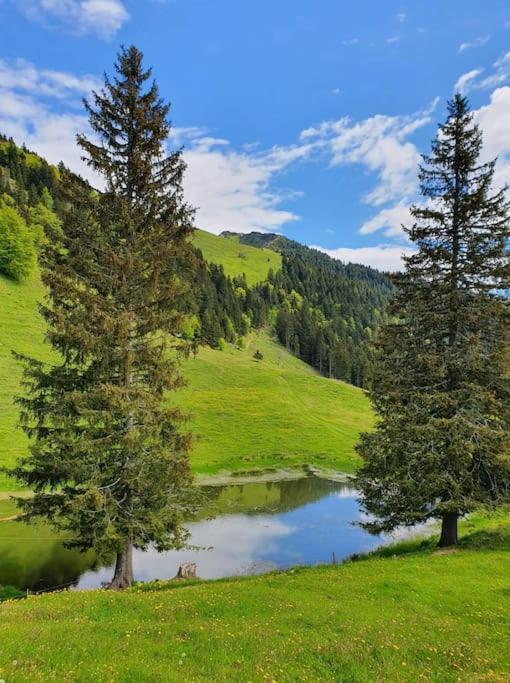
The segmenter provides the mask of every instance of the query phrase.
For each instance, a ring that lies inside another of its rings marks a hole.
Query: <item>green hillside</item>
[[[185,370],[191,384],[179,397],[179,402],[192,414],[191,429],[198,434],[191,459],[195,472],[213,473],[224,470],[253,469],[264,467],[283,467],[311,463],[352,472],[356,461],[353,448],[358,432],[371,424],[370,406],[360,389],[320,377],[308,366],[286,352],[284,348],[269,339],[265,332],[249,335],[244,351],[228,346],[224,352],[202,347],[197,358],[188,360]],[[19,390],[21,370],[11,354],[12,349],[44,359],[50,358],[51,352],[43,343],[43,326],[37,312],[37,300],[43,297],[42,285],[36,275],[25,283],[17,283],[0,276],[0,465],[10,465],[26,451],[27,441],[20,429],[16,427],[18,411],[12,399]],[[16,484],[0,473],[0,490],[11,490]],[[258,362],[252,356],[258,347],[265,358]]]
[[[37,301],[42,299],[43,291],[38,275],[33,275],[27,282],[17,283],[0,275],[0,466],[12,465],[16,459],[26,451],[27,440],[21,430],[17,427],[18,409],[12,400],[20,389],[21,368],[12,356],[12,349],[19,353],[32,354],[43,360],[50,360],[51,350],[43,344],[43,323],[37,312]],[[0,472],[0,490],[15,488],[15,483]]]
[[[281,266],[281,255],[269,249],[262,249],[239,243],[239,238],[232,238],[226,239],[201,230],[197,230],[194,237],[194,243],[202,252],[204,257],[207,261],[222,265],[226,274],[232,277],[244,272],[249,286],[266,279],[270,269],[277,271]]]
[[[203,348],[197,359],[188,362],[186,370],[191,385],[183,393],[181,402],[192,414],[192,427],[199,435],[193,451],[193,466],[200,472],[294,466],[310,463],[352,472],[356,462],[353,448],[360,430],[367,428],[372,421],[368,402],[362,391],[350,385],[321,377],[262,332],[249,335],[246,349],[240,350],[230,346],[224,352]],[[256,361],[252,356],[258,348],[263,354],[263,361]]]
[[[110,591],[66,592],[4,603],[0,611],[0,675],[7,681],[237,681],[242,682],[341,681],[448,682],[452,681],[510,681],[510,602],[508,598],[510,562],[510,528],[507,517],[474,531],[455,552],[435,551],[429,543],[395,559],[395,555],[409,549],[405,546],[359,562],[290,571],[255,577],[188,584],[176,582],[148,584],[121,594]]]

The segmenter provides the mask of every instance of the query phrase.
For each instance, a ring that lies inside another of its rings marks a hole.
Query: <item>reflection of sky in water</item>
[[[173,551],[159,554],[153,551],[143,552],[135,551],[134,560],[135,576],[137,580],[164,579],[174,577],[181,562],[190,561],[197,563],[197,573],[202,578],[211,578],[301,564],[313,564],[331,561],[333,552],[339,561],[354,553],[367,551],[382,543],[383,539],[371,535],[354,524],[362,519],[355,492],[344,485],[336,485],[335,490],[325,491],[323,497],[284,511],[271,513],[229,514],[212,519],[191,523],[189,527],[192,533],[191,541],[193,545],[212,549]],[[111,579],[111,567],[97,571],[88,571],[80,578],[79,588],[93,587]]]
[[[369,518],[359,509],[356,491],[344,484],[313,477],[290,481],[250,483],[204,488],[205,503],[196,520],[189,524],[192,545],[202,549],[160,553],[134,551],[135,578],[141,581],[174,577],[180,564],[186,561],[196,562],[200,578],[216,578],[230,575],[262,572],[271,569],[331,562],[334,553],[338,562],[353,554],[369,551],[378,545],[417,532],[399,529],[391,536],[371,536],[356,524]],[[93,569],[94,557],[92,553],[87,556],[65,550],[52,533],[51,540],[46,541],[40,535],[51,532],[45,527],[14,528],[15,522],[6,522],[0,542],[0,582],[37,590],[76,583],[81,588],[96,587],[111,580],[113,570],[111,566]]]
[[[279,544],[284,536],[292,534],[293,530],[282,523],[278,517],[263,515],[251,516],[238,514],[190,524],[191,536],[190,543],[205,549],[199,550],[170,551],[162,553],[134,551],[135,580],[145,581],[157,578],[170,578],[176,575],[179,565],[184,562],[191,561],[197,564],[198,573],[201,578],[217,578],[238,573],[248,566],[256,559],[261,559],[266,551],[273,552],[277,557]],[[111,568],[93,572],[88,572],[80,578],[79,588],[98,586],[98,582],[107,581],[111,578]]]
[[[270,552],[264,555],[264,559],[271,559],[279,566],[287,566],[295,564],[314,564],[331,561],[333,552],[339,561],[354,553],[369,550],[381,542],[376,537],[372,536],[354,524],[362,518],[356,498],[356,492],[351,489],[342,490],[332,493],[318,501],[304,505],[280,516],[281,522],[293,528],[293,533],[279,540],[277,555]]]

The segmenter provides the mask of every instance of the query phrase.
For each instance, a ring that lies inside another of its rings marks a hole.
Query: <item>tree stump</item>
[[[179,566],[178,572],[175,578],[178,579],[193,579],[197,578],[196,575],[196,564],[191,562],[185,562]]]

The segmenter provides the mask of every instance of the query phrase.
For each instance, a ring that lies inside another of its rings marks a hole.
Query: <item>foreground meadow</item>
[[[431,542],[408,544],[361,561],[248,578],[186,584],[168,583],[145,585],[124,593],[102,592],[70,592],[36,597],[0,605],[0,676],[6,681],[360,681],[509,681],[510,673],[510,522],[503,514],[487,524],[475,520],[464,525],[468,534],[458,550],[438,553]]]

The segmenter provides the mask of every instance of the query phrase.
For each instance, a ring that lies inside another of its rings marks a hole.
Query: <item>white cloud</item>
[[[80,153],[75,143],[76,133],[89,130],[86,117],[77,111],[76,104],[80,97],[89,94],[98,84],[95,78],[89,75],[80,77],[70,73],[41,69],[21,59],[11,63],[0,59],[0,131],[44,156],[51,163],[57,164],[61,161],[86,177],[97,185],[97,177],[93,176],[80,158]]]
[[[480,89],[497,87],[503,84],[510,76],[510,52],[507,52],[500,56],[493,65],[495,69],[494,73],[490,75],[481,81],[478,86]]]
[[[510,87],[505,86],[495,90],[491,95],[490,102],[474,112],[476,122],[481,127],[483,135],[482,161],[488,161],[498,156],[495,177],[495,184],[500,187],[506,184],[510,184]]]
[[[233,229],[243,232],[254,230],[279,232],[286,223],[299,219],[295,212],[282,207],[283,200],[293,199],[300,195],[289,191],[283,192],[274,190],[276,178],[292,165],[318,157],[329,159],[331,167],[357,165],[372,175],[374,182],[364,198],[365,202],[377,208],[378,212],[359,228],[362,236],[380,232],[387,237],[402,239],[401,225],[409,223],[408,205],[417,197],[417,168],[420,157],[411,135],[430,122],[437,99],[427,109],[409,116],[390,116],[378,114],[356,122],[347,117],[321,123],[302,132],[296,144],[263,149],[256,144],[235,149],[228,140],[213,137],[204,127],[175,128],[170,143],[173,148],[184,143],[188,169],[184,181],[187,200],[198,208],[197,225],[212,232]],[[52,163],[62,161],[97,185],[97,180],[81,161],[75,138],[77,132],[89,132],[86,118],[76,106],[79,98],[99,86],[95,76],[40,69],[22,59],[12,62],[0,60],[0,130],[43,155]],[[498,156],[497,183],[510,182],[510,87],[500,87],[493,92],[489,103],[475,112],[475,118],[484,131],[484,160]],[[342,252],[345,259],[359,259],[381,268],[395,268],[395,254],[384,244],[380,246]],[[494,65],[503,70],[510,62],[510,54],[505,54]]]
[[[460,44],[458,51],[460,53],[466,50],[484,46],[489,41],[490,35],[483,35],[485,36],[480,36],[468,42],[464,42]]]
[[[418,129],[430,123],[432,112],[437,103],[436,99],[429,108],[412,116],[394,116],[376,115],[354,123],[347,117],[334,121],[326,121],[315,127],[304,130],[301,134],[301,141],[313,142],[331,154],[331,165],[336,166],[350,164],[359,164],[378,176],[376,186],[364,197],[366,203],[378,206],[413,195],[417,187],[417,171],[420,155],[415,145],[407,139]]]
[[[299,144],[260,152],[256,147],[245,147],[243,152],[234,151],[227,141],[207,137],[204,131],[192,131],[193,141],[185,154],[189,167],[186,191],[192,202],[200,207],[198,224],[214,233],[233,227],[244,232],[252,230],[277,230],[287,222],[297,219],[294,213],[280,209],[281,196],[269,189],[274,176],[287,168],[289,164],[307,159],[317,152],[329,156],[331,166],[358,164],[376,176],[375,185],[365,196],[365,202],[379,208],[378,213],[365,222],[360,229],[362,236],[382,232],[387,237],[403,240],[402,226],[410,223],[409,205],[418,197],[417,169],[420,158],[418,150],[410,138],[414,132],[431,122],[431,115],[437,104],[437,98],[427,109],[410,116],[392,116],[376,115],[355,123],[347,117],[334,121],[326,121],[301,133]],[[490,104],[475,112],[475,117],[484,129],[484,158],[501,157],[497,167],[497,181],[510,180],[510,88],[500,88],[492,94]],[[410,246],[383,244],[376,247],[326,249],[317,247],[338,258],[367,264],[384,269],[398,269],[401,253],[409,253]],[[497,63],[507,63],[506,55]]]
[[[454,86],[454,92],[458,92],[462,94],[466,93],[470,90],[474,80],[483,72],[483,69],[474,69],[470,71],[461,75],[456,82]]]
[[[412,248],[405,246],[396,246],[392,244],[381,244],[374,247],[366,247],[352,248],[342,247],[330,249],[319,246],[311,245],[311,247],[327,254],[333,258],[340,260],[347,263],[357,263],[373,267],[379,270],[395,272],[403,269],[404,265],[402,261],[402,255],[409,255],[413,252]]]
[[[192,141],[206,136],[208,132],[207,128],[198,126],[182,127],[173,126],[171,130],[169,137],[172,143],[176,145],[181,145],[188,141]]]
[[[359,43],[359,38],[353,38],[351,39],[346,39],[341,41],[341,44],[344,46],[351,46],[355,45]]]
[[[418,166],[421,159],[418,149],[409,139],[416,131],[431,122],[431,115],[438,103],[437,97],[428,108],[411,116],[394,116],[376,115],[355,123],[347,117],[334,121],[326,121],[315,127],[304,130],[300,140],[314,143],[329,154],[332,166],[358,164],[376,176],[375,186],[364,196],[364,202],[379,208],[379,212],[360,226],[360,234],[367,235],[381,230],[387,237],[405,239],[401,226],[410,223],[409,207],[418,192]],[[365,251],[343,252],[346,258],[361,258],[378,268],[387,266],[380,264],[389,263],[388,268],[395,268],[396,258],[394,252],[385,247],[369,248]]]
[[[0,59],[0,87],[28,93],[42,97],[51,97],[63,99],[73,96],[81,96],[88,95],[93,89],[97,89],[100,85],[99,81],[92,75],[78,76],[70,73],[44,69],[39,69],[26,60],[18,59],[11,61]]]
[[[189,148],[185,148],[184,157],[188,167],[184,179],[184,189],[187,200],[197,208],[197,226],[217,234],[226,229],[231,229],[239,232],[262,231],[278,231],[286,223],[298,219],[294,213],[281,209],[280,204],[284,197],[271,189],[270,185],[275,176],[294,162],[308,158],[313,150],[312,145],[304,144],[287,147],[277,147],[261,152],[240,152],[233,149],[227,141],[206,137],[191,140]]]
[[[396,14],[396,18],[398,22],[402,23],[406,21],[407,17],[407,14],[404,12],[400,12]]]
[[[189,167],[183,181],[187,200],[197,208],[197,224],[204,229],[217,233],[225,229],[234,229],[241,232],[279,230],[285,223],[298,219],[297,215],[280,207],[281,201],[296,198],[299,194],[290,192],[279,194],[270,188],[275,176],[293,163],[308,158],[313,150],[313,145],[305,142],[285,147],[279,146],[260,151],[254,146],[248,146],[242,151],[235,151],[227,140],[211,137],[205,128],[197,127],[173,128],[170,144],[172,148],[185,145],[185,159]],[[100,86],[94,76],[79,77],[70,73],[39,69],[28,62],[20,60],[14,62],[0,61],[0,131],[44,156],[51,163],[57,164],[61,161],[100,188],[103,182],[80,160],[81,153],[75,142],[76,134],[80,132],[90,133],[87,118],[76,106],[79,98]]]
[[[393,238],[403,238],[401,226],[410,224],[409,206],[417,196],[417,186],[412,187],[412,181],[405,182],[405,153],[400,149],[401,165],[395,163],[395,159],[390,163],[380,163],[379,184],[368,197],[374,205],[373,197],[383,196],[388,188],[395,187],[395,192],[386,194],[393,194],[398,201],[392,205],[383,207],[380,211],[361,226],[360,233],[365,236],[380,231],[386,236]],[[498,157],[494,181],[496,187],[501,187],[506,184],[510,185],[510,87],[504,86],[493,91],[488,104],[474,111],[474,119],[483,131],[483,146],[481,154],[482,161],[488,161]],[[366,131],[367,122],[372,120],[368,119],[360,125],[371,145],[362,146],[356,143],[349,157],[356,160],[365,153],[366,148],[374,148],[368,154],[364,162],[370,169],[377,166],[372,159],[385,159],[389,149],[393,147],[395,143],[388,145],[387,137],[388,129],[385,125],[381,125],[381,130],[385,131],[383,138],[375,137]],[[494,64],[501,69],[510,63],[510,53],[506,53]],[[398,183],[392,182],[401,174],[403,179],[401,184],[402,192],[398,197]],[[368,127],[372,132],[376,127],[372,121]],[[396,130],[403,131],[406,127],[399,125]],[[411,165],[413,155],[409,155],[409,162]],[[407,125],[412,129],[412,122]],[[386,254],[391,257],[391,251]],[[419,117],[415,123],[419,124]]]
[[[483,79],[479,78],[484,71],[481,67],[463,74],[457,81],[453,89],[465,94],[471,90],[477,90],[497,88],[506,82],[510,77],[510,52],[505,52],[493,63],[494,71]]]
[[[341,89],[337,87],[333,89],[332,88],[331,93],[333,95],[337,95],[341,94]]]
[[[393,206],[385,208],[380,211],[373,217],[364,223],[360,230],[360,234],[365,235],[372,234],[382,229],[387,237],[402,237],[402,225],[409,225],[410,217],[409,207],[411,202],[407,199],[404,199],[400,202]]]
[[[398,36],[392,36],[388,38],[387,37],[386,42],[389,44],[394,44],[400,41],[400,37]]]
[[[122,0],[12,0],[31,20],[54,23],[76,34],[96,33],[100,38],[109,39],[116,33],[129,18],[128,12]]]

